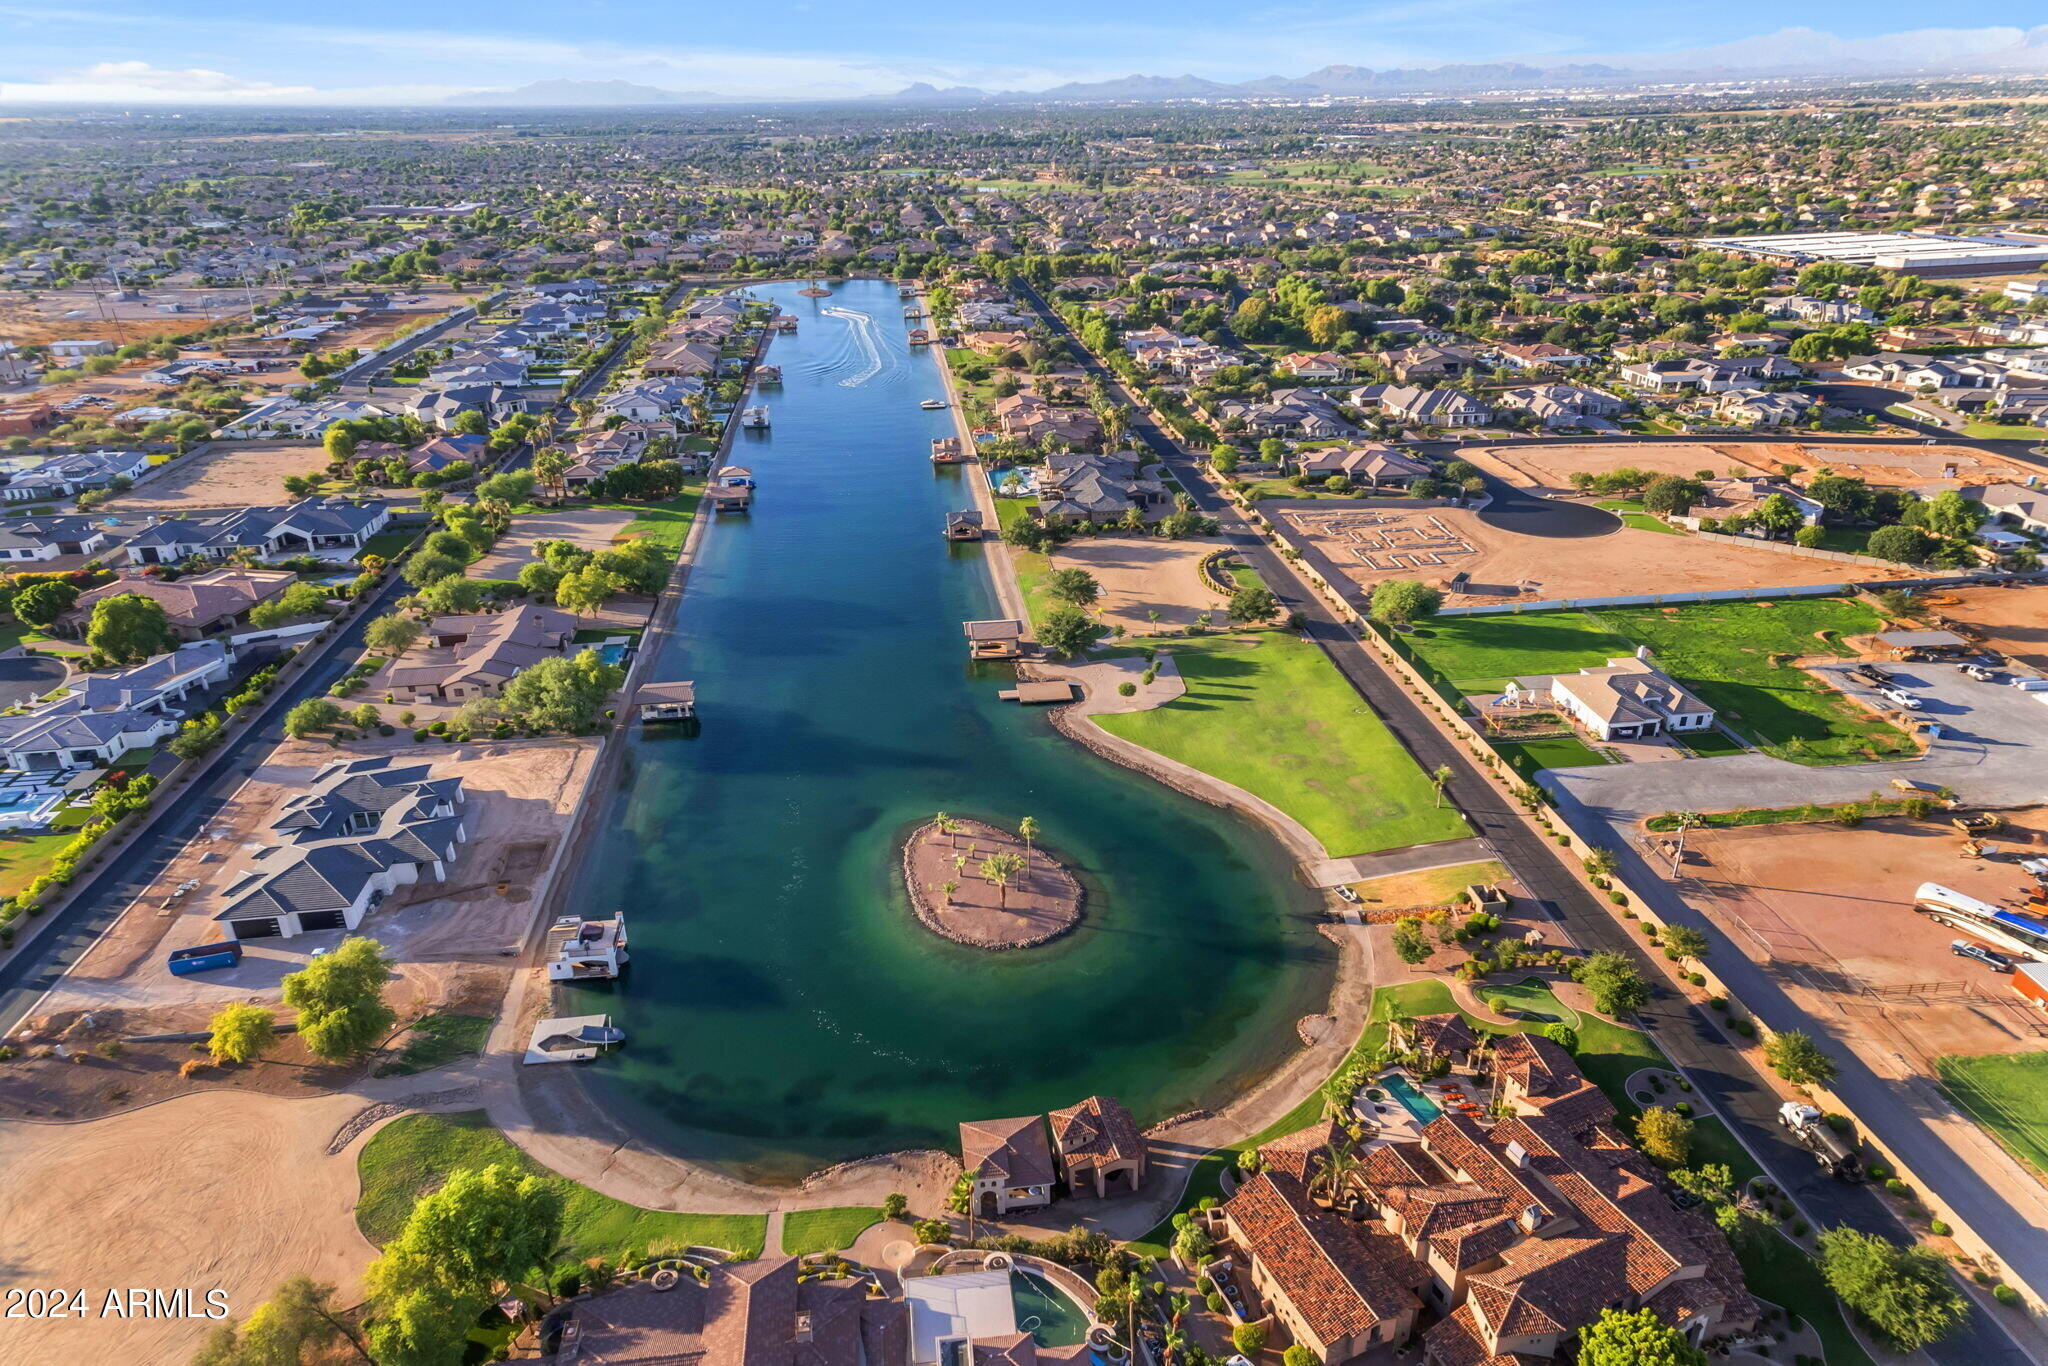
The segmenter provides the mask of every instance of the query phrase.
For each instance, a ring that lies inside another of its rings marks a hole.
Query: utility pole
[[[1675,881],[1680,877],[1685,851],[1686,832],[1695,824],[1701,823],[1704,819],[1697,813],[1688,811],[1678,813],[1676,834],[1677,838],[1672,847],[1672,865],[1671,876]]]

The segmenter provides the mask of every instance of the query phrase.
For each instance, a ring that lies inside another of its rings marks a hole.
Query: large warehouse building
[[[1817,232],[1697,239],[1699,249],[1729,252],[1801,265],[1832,262],[1897,270],[1927,276],[2016,273],[2048,266],[2048,237],[2010,232],[1970,236],[1929,233],[1862,232]]]

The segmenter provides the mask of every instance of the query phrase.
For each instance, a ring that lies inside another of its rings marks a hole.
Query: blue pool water
[[[600,656],[603,662],[608,665],[617,665],[623,662],[627,653],[627,646],[621,642],[605,643],[599,647]]]
[[[992,490],[1003,496],[1014,496],[1004,493],[1004,485],[1014,479],[1022,485],[1026,492],[1015,496],[1028,496],[1033,483],[1034,476],[1032,472],[1011,467],[1002,469],[985,468],[986,477]]]
[[[1442,1115],[1441,1107],[1413,1087],[1405,1077],[1397,1073],[1391,1073],[1381,1078],[1381,1084],[1418,1123],[1426,1125]]]

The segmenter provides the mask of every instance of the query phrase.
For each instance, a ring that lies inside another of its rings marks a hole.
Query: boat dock
[[[594,1014],[570,1017],[557,1017],[541,1020],[535,1026],[523,1059],[525,1065],[594,1060],[607,1048],[620,1045],[625,1041],[624,1033],[612,1025],[610,1015]]]
[[[1074,685],[1068,680],[1049,681],[1020,681],[1016,687],[999,691],[998,696],[1001,700],[1017,702],[1024,705],[1041,705],[1070,702],[1074,697]]]

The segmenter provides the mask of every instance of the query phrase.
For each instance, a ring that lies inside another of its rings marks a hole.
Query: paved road
[[[1513,867],[1517,880],[1584,950],[1622,952],[1639,963],[1657,991],[1640,1020],[1783,1189],[1794,1196],[1818,1225],[1848,1225],[1903,1243],[1903,1232],[1879,1198],[1867,1188],[1844,1185],[1825,1176],[1812,1155],[1789,1140],[1775,1118],[1780,1098],[1748,1061],[1688,999],[1664,985],[1660,966],[1575,876],[1558,850],[1530,829],[1462,747],[1450,741],[1320,597],[1304,589],[1295,574],[1209,483],[1203,470],[1164,434],[1112,373],[1095,360],[1034,292],[1022,291],[1049,327],[1071,340],[1085,368],[1102,376],[1134,411],[1132,429],[1180,479],[1204,514],[1218,518],[1224,536],[1274,592],[1285,612],[1299,612],[1306,621],[1305,635],[1318,645],[1426,771],[1448,765],[1453,775],[1446,789],[1473,827]],[[2030,1358],[1995,1320],[1980,1311],[1965,1330],[1928,1353],[1939,1366],[2022,1366]],[[2007,1250],[1991,1228],[1984,1231],[2001,1253]],[[1935,1169],[1956,1164],[1929,1158]]]

